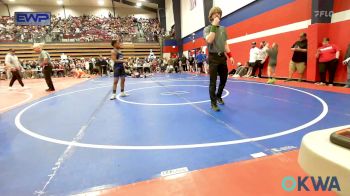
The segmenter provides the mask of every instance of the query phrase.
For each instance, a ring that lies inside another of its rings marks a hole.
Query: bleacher
[[[101,55],[105,57],[110,57],[110,52],[112,48],[109,42],[97,43],[49,43],[45,44],[44,49],[49,52],[52,59],[60,59],[61,54],[63,53],[68,56],[74,58],[84,58],[97,57]],[[147,57],[150,53],[151,48],[153,52],[159,58],[161,54],[161,49],[159,43],[123,43],[122,47],[122,51],[124,55],[124,58],[135,57]],[[5,56],[10,48],[16,49],[16,54],[20,60],[38,60],[38,54],[36,54],[32,48],[32,44],[26,44],[4,43],[0,43],[0,61],[4,61]]]

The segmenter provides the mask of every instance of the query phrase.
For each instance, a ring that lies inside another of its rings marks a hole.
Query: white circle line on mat
[[[73,146],[85,148],[103,149],[118,150],[166,150],[185,149],[202,148],[222,146],[238,144],[260,141],[274,138],[290,134],[299,131],[315,124],[321,120],[327,115],[328,111],[328,105],[324,100],[317,96],[311,93],[301,90],[283,86],[273,85],[273,87],[278,87],[292,90],[300,92],[310,96],[314,98],[320,102],[323,108],[321,113],[315,118],[308,122],[304,124],[291,129],[285,130],[275,133],[257,137],[241,139],[237,140],[232,140],[219,142],[203,143],[192,144],[176,145],[162,145],[144,146],[114,145],[107,145],[95,144],[83,143],[61,140],[41,135],[33,131],[28,129],[22,125],[21,120],[21,116],[29,109],[34,106],[47,100],[66,95],[75,93],[105,87],[100,87],[80,90],[64,94],[51,97],[32,104],[28,106],[22,110],[16,115],[15,122],[16,125],[19,130],[24,133],[40,140],[63,145]],[[240,81],[234,81],[228,80],[228,82],[255,83],[253,84],[272,86],[267,84],[254,82]]]

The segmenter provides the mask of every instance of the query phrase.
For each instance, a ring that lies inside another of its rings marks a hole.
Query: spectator
[[[326,85],[326,72],[328,72],[329,76],[329,86],[333,86],[334,80],[335,75],[339,59],[340,52],[338,47],[337,46],[333,44],[329,44],[329,38],[324,38],[322,44],[322,45],[317,51],[316,57],[318,60],[319,72],[321,81],[315,84],[320,85]]]
[[[269,78],[267,82],[269,84],[274,84],[276,80],[274,76],[275,76],[276,67],[277,63],[278,48],[278,44],[277,43],[273,43],[271,48],[267,49],[267,53],[269,58],[268,71],[268,76]],[[268,43],[267,46],[268,48]]]
[[[188,72],[187,65],[187,59],[185,55],[182,55],[181,60],[181,62],[182,70],[186,72],[187,70]]]
[[[350,45],[349,43],[345,57],[345,61],[344,59],[343,64],[346,65],[347,63],[347,82],[345,86],[343,87],[348,88],[350,88]]]
[[[237,68],[236,72],[233,76],[233,78],[238,78],[243,76],[248,72],[249,66],[249,61],[244,65],[243,66],[240,62],[238,63],[237,64]]]
[[[289,74],[288,79],[285,80],[285,82],[291,81],[292,80],[292,76],[296,70],[300,75],[300,76],[298,80],[300,82],[302,81],[303,75],[306,67],[307,57],[307,43],[308,45],[307,37],[306,33],[302,33],[300,36],[300,40],[296,41],[291,48],[291,51],[293,51],[293,56],[289,66]]]
[[[161,31],[158,19],[139,19],[130,16],[122,18],[120,17],[115,18],[99,17],[88,15],[77,17],[69,17],[66,19],[62,19],[52,14],[51,21],[51,26],[47,27],[35,26],[15,26],[13,22],[13,17],[0,17],[0,41],[35,42],[43,42],[47,40],[54,41],[62,41],[62,39],[66,39],[85,42],[109,40],[118,36],[122,36],[127,41],[132,41],[132,39],[139,31],[150,32],[152,36],[151,40],[158,40]]]
[[[262,70],[265,63],[267,59],[267,51],[266,53],[267,48],[264,46],[266,46],[266,42],[264,41],[260,43],[260,46],[257,51],[257,59],[253,68],[252,75],[253,76],[255,77],[255,73],[257,69],[259,69],[258,78],[261,78],[262,76]]]
[[[5,64],[4,63],[0,62],[0,80],[4,80],[8,77],[6,75]]]
[[[247,74],[243,77],[248,77],[253,76],[255,75],[252,75],[254,69],[256,69],[255,67],[257,66],[256,63],[258,59],[258,56],[259,50],[256,46],[256,42],[252,42],[251,47],[249,54],[249,68]]]
[[[189,62],[190,71],[193,72],[195,72],[194,59],[195,58],[191,55],[188,60]]]
[[[199,73],[204,73],[204,69],[203,64],[206,59],[206,56],[203,51],[200,51],[198,55],[196,57],[197,71],[199,70]]]

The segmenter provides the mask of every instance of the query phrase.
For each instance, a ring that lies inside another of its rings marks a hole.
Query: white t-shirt
[[[67,59],[67,55],[63,54],[61,56],[61,60],[66,60]]]
[[[85,69],[88,70],[89,70],[89,61],[86,61],[85,64]]]
[[[256,47],[252,48],[250,50],[250,55],[249,62],[251,63],[255,63],[258,59],[259,49]]]
[[[344,60],[344,61],[348,63],[350,62],[350,57]]]
[[[10,68],[21,67],[21,65],[19,61],[17,56],[15,55],[10,54],[12,53],[8,53],[5,58],[5,63],[6,65],[12,67]]]
[[[261,49],[257,49],[259,50],[257,60],[259,60],[264,61],[267,57],[268,53],[267,55],[267,49],[269,48],[265,47]]]

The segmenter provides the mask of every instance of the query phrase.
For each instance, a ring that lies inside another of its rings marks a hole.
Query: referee
[[[211,102],[211,107],[213,111],[220,111],[220,109],[217,105],[217,103],[223,105],[224,103],[223,99],[221,98],[223,90],[225,86],[228,77],[227,58],[229,58],[231,63],[234,64],[234,60],[230,51],[230,49],[227,43],[227,33],[224,26],[220,26],[220,19],[222,15],[222,10],[218,7],[214,7],[210,10],[208,18],[211,23],[212,24],[205,27],[204,32],[204,37],[206,41],[209,52],[209,58],[208,56],[209,64],[209,70],[210,80],[209,91]],[[216,86],[217,74],[220,78],[220,82],[219,87],[216,93]]]
[[[33,50],[37,53],[39,53],[39,57],[38,60],[39,66],[43,68],[43,72],[46,83],[48,87],[49,88],[45,90],[49,92],[51,91],[55,91],[55,89],[51,78],[52,74],[52,71],[53,67],[51,63],[51,59],[49,53],[43,49],[44,44],[42,43],[35,43],[33,46]]]

